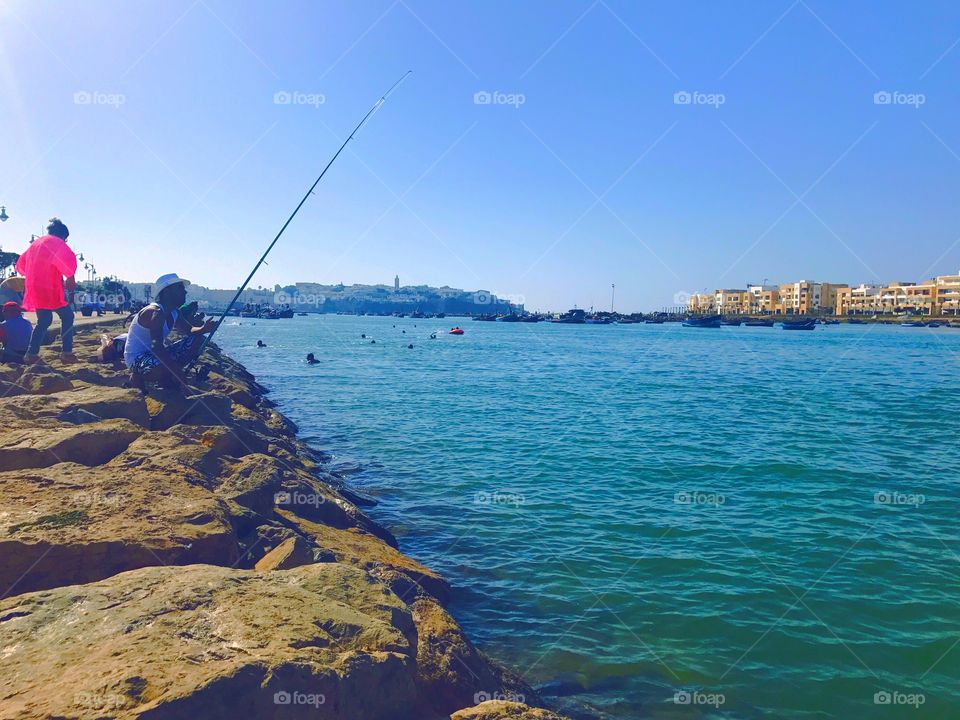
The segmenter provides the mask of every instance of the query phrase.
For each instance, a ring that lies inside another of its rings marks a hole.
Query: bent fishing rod
[[[240,287],[227,307],[220,316],[210,333],[206,335],[198,351],[197,358],[201,355],[222,323],[239,299],[245,289],[280,238],[338,157],[371,116],[381,107],[396,88],[411,74],[413,70],[409,70],[399,79],[379,98],[357,125],[332,157],[273,239]]]

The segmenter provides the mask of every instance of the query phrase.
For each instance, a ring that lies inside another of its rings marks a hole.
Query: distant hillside
[[[424,285],[395,287],[384,285],[325,285],[316,283],[300,282],[293,285],[246,289],[240,299],[239,303],[289,305],[297,310],[330,313],[341,312],[392,313],[419,310],[425,313],[484,313],[522,311],[523,305],[515,305],[484,290],[470,291],[444,286],[438,288]],[[210,310],[224,309],[237,290],[207,288],[199,285],[190,285],[189,299],[198,301],[201,307]],[[126,282],[134,300],[151,299],[152,284]]]

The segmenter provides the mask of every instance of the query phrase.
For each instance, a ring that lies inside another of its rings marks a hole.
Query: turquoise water
[[[802,333],[763,328],[686,329],[676,324],[617,326],[533,325],[312,315],[279,321],[232,320],[221,329],[218,341],[273,391],[273,398],[315,446],[330,452],[352,483],[380,499],[371,514],[395,532],[403,550],[443,573],[458,590],[451,609],[480,647],[515,668],[570,714],[600,718],[939,718],[960,716],[960,543],[958,539],[958,402],[960,395],[960,330],[837,325]],[[444,331],[459,322],[467,333],[458,339]],[[301,359],[311,350],[322,363],[310,368]]]

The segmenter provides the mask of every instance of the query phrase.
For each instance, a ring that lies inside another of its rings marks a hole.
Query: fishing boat
[[[644,323],[647,324],[662,324],[666,321],[662,318],[657,317],[659,318],[650,318],[645,320]]]
[[[572,309],[558,318],[551,321],[552,323],[561,324],[583,324],[586,322],[585,317],[585,311],[581,309]]]
[[[612,319],[607,316],[603,316],[596,315],[585,319],[586,324],[604,325],[608,325],[612,324]]]
[[[782,321],[782,328],[785,330],[814,330],[817,324],[816,320],[799,320],[797,321]]]
[[[718,315],[712,315],[714,316],[689,317],[682,323],[684,327],[701,328],[717,328],[721,327],[722,318]]]
[[[742,322],[740,319],[721,319],[721,326],[734,326],[739,327]]]
[[[744,321],[744,326],[749,327],[774,327],[774,319],[765,319],[751,318]]]
[[[424,318],[424,314],[418,309],[416,310],[410,314],[410,317],[414,319],[422,319]]]
[[[282,319],[289,319],[294,317],[294,311],[290,308],[284,308],[277,312],[278,317]]]
[[[279,313],[275,310],[271,309],[264,309],[256,316],[260,319],[266,320],[279,319],[280,317]]]
[[[508,315],[503,315],[496,318],[498,322],[520,322],[520,316],[512,312]]]
[[[921,321],[907,321],[900,323],[900,327],[924,327],[927,325]]]
[[[925,324],[926,327],[933,328],[938,328],[940,327],[944,324],[938,321],[930,321]]]
[[[497,320],[497,316],[493,314],[483,314],[473,317],[473,321],[479,321],[492,322]]]
[[[834,319],[823,319],[820,321],[822,325],[839,325],[841,321]]]
[[[866,321],[862,320],[863,319],[852,318],[848,318],[846,322],[849,324],[866,324]]]
[[[537,323],[541,321],[540,317],[536,315],[524,315],[520,317],[519,321],[525,323]]]

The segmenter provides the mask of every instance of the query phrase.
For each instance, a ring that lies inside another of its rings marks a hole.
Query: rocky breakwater
[[[450,589],[441,576],[400,552],[393,537],[358,509],[365,503],[324,467],[322,456],[298,440],[295,427],[270,405],[263,389],[243,367],[211,348],[209,377],[186,394],[158,389],[146,395],[124,387],[124,368],[84,361],[76,365],[0,366],[0,718],[316,718],[348,720],[458,718],[556,720],[556,714],[529,706],[539,702],[534,690],[477,651],[445,609]],[[89,328],[77,334],[78,356],[92,358],[98,330]],[[479,693],[527,701],[475,703]]]

